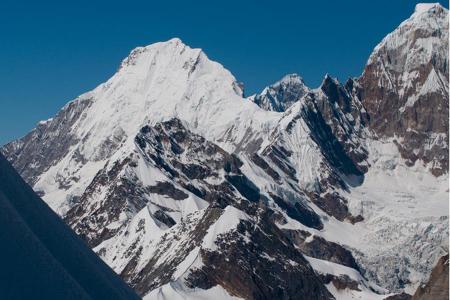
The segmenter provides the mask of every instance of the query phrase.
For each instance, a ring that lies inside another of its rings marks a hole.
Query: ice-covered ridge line
[[[434,29],[438,30],[442,28],[442,22],[448,22],[448,10],[438,3],[424,3],[420,4],[417,4],[415,12],[409,18],[404,21],[393,31],[384,37],[382,41],[376,46],[369,57],[367,64],[373,63],[378,58],[378,52],[383,46],[387,46],[389,48],[395,48],[401,45],[412,41],[408,39],[408,32],[415,28],[419,28],[427,30]]]
[[[432,9],[435,8],[443,8],[441,4],[439,3],[417,3],[415,7],[415,13],[420,13],[427,12]]]
[[[296,73],[291,73],[293,74],[288,74],[282,77],[283,78],[273,84],[270,86],[275,86],[291,84],[304,84],[304,82],[303,78]],[[266,87],[265,90],[267,89]]]

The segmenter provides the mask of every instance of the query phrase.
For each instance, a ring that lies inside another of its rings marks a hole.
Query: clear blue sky
[[[65,103],[109,78],[116,70],[120,62],[134,47],[178,37],[190,46],[203,48],[210,58],[220,62],[234,74],[237,79],[244,82],[247,94],[258,91],[287,73],[298,72],[312,88],[318,86],[326,72],[342,81],[351,76],[359,75],[373,47],[388,33],[413,12],[416,1],[407,0],[347,1],[244,1],[149,1],[40,1],[0,0],[0,144],[21,136],[33,128],[38,121],[53,116]]]

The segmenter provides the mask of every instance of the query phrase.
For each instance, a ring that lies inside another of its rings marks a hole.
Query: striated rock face
[[[25,180],[32,186],[36,183],[38,175],[47,171],[50,166],[58,162],[68,154],[70,147],[75,145],[80,142],[79,138],[71,133],[71,128],[76,127],[78,121],[86,117],[85,110],[92,104],[92,100],[87,97],[84,97],[67,104],[55,117],[45,121],[40,122],[37,127],[24,137],[19,140],[10,143],[2,149],[3,154],[14,162],[14,166]],[[72,158],[75,161],[84,159],[78,152],[74,152]],[[58,178],[58,182],[62,187],[64,184],[64,178]],[[29,155],[20,155],[25,152]]]
[[[283,175],[293,181],[292,185],[299,189],[316,205],[328,214],[342,221],[347,220],[351,222],[362,220],[360,216],[354,216],[349,212],[345,196],[336,189],[347,190],[351,186],[361,184],[364,179],[363,175],[367,168],[367,151],[361,142],[362,132],[358,121],[351,116],[350,111],[355,104],[347,91],[335,80],[327,76],[320,89],[310,92],[286,111],[281,119],[279,128],[272,133],[269,145],[262,150],[261,155],[282,171]],[[299,136],[305,137],[302,141],[297,140]]]
[[[244,99],[241,86],[229,72],[198,49],[192,49],[177,39],[135,49],[122,63],[117,73],[105,83],[69,103],[52,119],[42,123],[28,135],[0,149],[46,202],[119,274],[145,299],[203,299],[352,299],[385,298],[385,294],[400,294],[427,280],[436,259],[442,255],[440,246],[448,242],[448,158],[444,152],[448,147],[448,126],[442,123],[448,113],[448,90],[445,48],[448,44],[447,10],[437,5],[419,6],[415,13],[377,46],[360,78],[341,83],[327,75],[318,89],[308,89],[298,75],[289,75],[257,95]]]
[[[440,300],[449,299],[449,255],[447,254],[439,259],[430,276],[429,281],[425,285],[418,288],[416,292],[412,298],[414,300]]]
[[[362,102],[370,117],[370,127],[379,138],[395,138],[402,157],[412,166],[418,159],[427,164],[436,176],[446,173],[448,169],[448,119],[449,111],[448,84],[449,80],[448,59],[448,11],[439,4],[425,6],[418,5],[414,14],[394,31],[384,38],[371,55],[362,75],[358,80],[358,92]]]

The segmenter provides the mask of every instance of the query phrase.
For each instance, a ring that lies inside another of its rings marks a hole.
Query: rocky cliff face
[[[443,300],[449,298],[449,258],[448,254],[439,259],[430,276],[429,281],[425,285],[418,288],[418,289],[412,298],[414,300],[424,300],[428,299]]]
[[[379,138],[394,138],[401,154],[410,165],[414,165],[418,159],[429,165],[433,173],[438,176],[448,172],[448,84],[449,80],[448,65],[448,11],[438,4],[426,4],[417,6],[413,15],[390,34],[378,45],[370,57],[363,74],[359,80],[359,96],[370,117],[370,127]]]
[[[230,73],[219,64],[209,60],[201,50],[188,47],[178,39],[135,49],[122,63],[117,73],[105,83],[69,103],[54,118],[42,123],[26,137],[6,145],[2,151],[33,187],[97,253],[141,295],[149,299],[185,297],[191,299],[202,297],[218,299],[279,299],[384,298],[388,292],[410,291],[426,280],[440,252],[440,245],[448,243],[448,158],[442,152],[448,148],[448,128],[441,124],[448,104],[448,91],[446,61],[447,10],[438,5],[418,6],[414,14],[375,48],[362,77],[341,83],[327,75],[318,89],[308,89],[297,75],[288,75],[259,95],[243,98],[241,87]],[[406,121],[411,108],[415,119]],[[397,85],[388,84],[395,74]],[[424,137],[425,145],[416,144]],[[427,101],[435,103],[431,109]]]

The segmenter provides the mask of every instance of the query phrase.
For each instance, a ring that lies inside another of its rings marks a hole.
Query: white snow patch
[[[145,300],[212,300],[210,299],[219,300],[238,300],[242,298],[232,296],[223,288],[219,284],[207,290],[202,289],[198,288],[194,289],[190,289],[186,287],[178,282],[172,282],[156,289],[152,291],[142,298]]]
[[[315,271],[321,274],[329,274],[338,277],[344,275],[348,276],[352,280],[358,283],[358,287],[361,291],[354,290],[347,288],[344,290],[338,290],[331,282],[325,287],[334,295],[337,300],[356,299],[364,300],[369,299],[377,300],[387,298],[386,291],[377,286],[370,285],[361,275],[359,272],[354,269],[335,263],[306,256],[305,257]],[[372,291],[376,289],[379,293]]]
[[[429,11],[431,9],[439,7],[443,7],[438,3],[417,3],[415,9],[415,13],[421,13]]]
[[[236,229],[241,220],[249,220],[250,218],[247,214],[236,208],[230,205],[225,208],[223,212],[217,221],[209,228],[207,233],[203,240],[202,247],[213,250],[217,249],[215,242],[219,234],[224,234]]]

